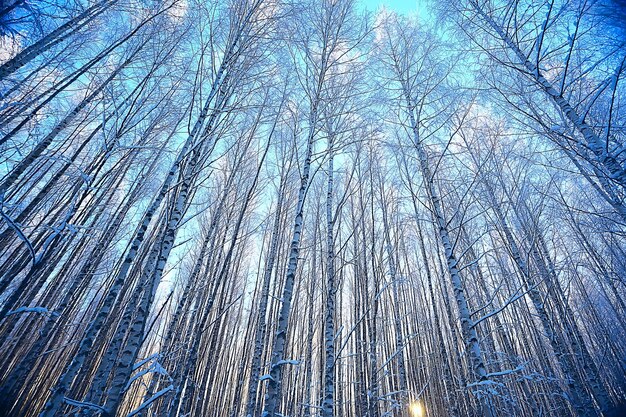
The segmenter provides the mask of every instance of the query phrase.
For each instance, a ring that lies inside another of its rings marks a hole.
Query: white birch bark
[[[270,241],[270,247],[268,253],[264,271],[258,310],[258,324],[255,332],[253,358],[251,366],[251,373],[249,382],[246,412],[246,417],[253,417],[255,411],[257,395],[259,388],[259,381],[263,349],[263,341],[265,340],[267,329],[267,310],[269,298],[270,286],[271,278],[277,254],[280,234],[280,228],[283,205],[285,178],[281,177],[273,226]]]
[[[0,80],[2,80],[16,71],[38,56],[45,52],[54,46],[67,39],[72,35],[76,33],[116,3],[119,0],[101,0],[52,31],[33,44],[25,48],[12,58],[0,66]]]
[[[574,127],[583,137],[588,147],[592,152],[596,158],[598,163],[605,168],[610,178],[619,184],[623,189],[626,188],[626,171],[613,155],[607,150],[599,136],[594,132],[593,128],[586,123],[584,119],[544,76],[536,64],[532,62],[500,25],[480,6],[476,0],[470,0],[471,5],[484,20],[498,35],[505,44],[514,54],[527,71],[529,75],[536,85],[541,88],[544,92],[554,103],[561,111]]]
[[[79,348],[73,359],[66,368],[53,389],[51,396],[39,417],[54,417],[63,405],[64,397],[74,379],[87,358],[97,334],[106,320],[117,297],[124,285],[126,277],[142,243],[152,219],[168,192],[178,171],[180,166],[194,142],[206,118],[211,105],[211,97],[209,97],[185,143],[169,170],[165,179],[158,193],[144,214],[140,224],[132,237],[130,247],[108,293],[105,297],[102,306],[88,327],[80,343]]]
[[[400,414],[404,416],[408,407],[408,389],[406,367],[404,356],[404,346],[402,324],[398,306],[395,306],[393,314],[394,314],[395,346],[398,365],[398,378],[400,394],[399,396],[400,400],[399,402]],[[396,268],[396,257],[391,238],[387,210],[387,202],[383,200],[381,206],[384,230],[383,231],[388,262],[392,291],[395,303],[400,303],[398,287],[398,279]]]
[[[327,278],[326,289],[327,287],[324,327],[324,345],[325,349],[324,366],[324,385],[322,407],[322,417],[334,417],[335,389],[335,364],[336,360],[335,355],[335,302],[336,294],[335,271],[334,228],[333,199],[334,163],[333,143],[332,139],[333,133],[329,131],[329,152],[326,209],[327,234],[326,238],[327,250],[327,265],[326,272]]]
[[[594,415],[593,411],[590,406],[591,401],[578,378],[576,370],[574,365],[561,338],[556,334],[545,307],[543,297],[538,288],[538,283],[534,280],[533,275],[524,258],[497,201],[492,198],[492,207],[504,234],[509,247],[510,254],[519,270],[524,278],[528,294],[542,324],[544,334],[548,340],[555,354],[560,367],[566,378],[571,403],[578,416],[590,416]],[[485,180],[484,182],[488,195],[495,196],[494,191]]]
[[[2,203],[7,190],[32,163],[35,159],[39,157],[48,147],[60,132],[68,126],[80,113],[85,108],[92,102],[94,98],[98,97],[111,81],[113,81],[126,66],[131,63],[141,48],[138,48],[122,63],[91,93],[86,97],[59,123],[54,127],[52,131],[29,152],[10,172],[0,183],[0,203]]]
[[[472,365],[472,370],[477,384],[484,383],[489,381],[482,355],[482,351],[474,323],[470,312],[458,266],[458,262],[454,253],[448,230],[448,225],[443,212],[442,204],[434,183],[434,179],[429,166],[428,157],[419,134],[419,127],[413,113],[414,106],[410,96],[405,88],[404,94],[408,109],[411,131],[416,149],[418,153],[419,165],[435,222],[437,226],[440,242],[444,248],[449,276],[454,293],[457,306],[462,333],[468,355]],[[489,417],[494,416],[494,411],[487,395],[474,388],[475,393],[480,403],[482,416]]]
[[[272,360],[266,394],[266,400],[263,413],[263,417],[274,417],[278,415],[278,408],[280,397],[282,377],[282,368],[286,365],[284,356],[286,344],[288,319],[290,314],[295,278],[299,259],[300,245],[303,223],[305,197],[308,189],[314,136],[318,117],[316,103],[311,111],[310,126],[307,139],[307,147],[301,176],[290,248],[289,258],[284,287],[281,299],[281,303],[276,334],[274,340],[274,346],[272,354]]]

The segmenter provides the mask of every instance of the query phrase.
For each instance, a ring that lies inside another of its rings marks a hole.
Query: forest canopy
[[[618,417],[626,414],[626,104],[626,6],[622,0],[466,0],[403,2],[403,12],[366,0],[4,0],[0,2],[0,417],[196,417],[435,417]]]

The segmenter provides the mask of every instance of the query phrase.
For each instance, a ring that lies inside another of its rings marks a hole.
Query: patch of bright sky
[[[360,7],[371,12],[376,12],[385,9],[388,11],[395,12],[398,14],[415,18],[422,22],[427,21],[432,21],[433,17],[430,8],[432,4],[429,5],[429,0],[357,0],[357,7]]]
[[[394,11],[400,14],[409,15],[417,15],[419,16],[424,14],[425,2],[418,0],[359,0],[359,5],[370,11],[375,11],[381,7]]]

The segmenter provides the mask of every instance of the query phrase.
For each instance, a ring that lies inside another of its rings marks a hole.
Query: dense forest
[[[196,417],[403,417],[626,416],[626,6],[602,0],[481,0],[419,1],[410,13],[356,0],[0,0],[0,417]]]

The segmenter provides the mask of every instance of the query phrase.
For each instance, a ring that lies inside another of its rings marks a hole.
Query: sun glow
[[[415,401],[410,403],[409,408],[410,413],[410,417],[425,417],[425,409],[422,403],[418,401]]]

